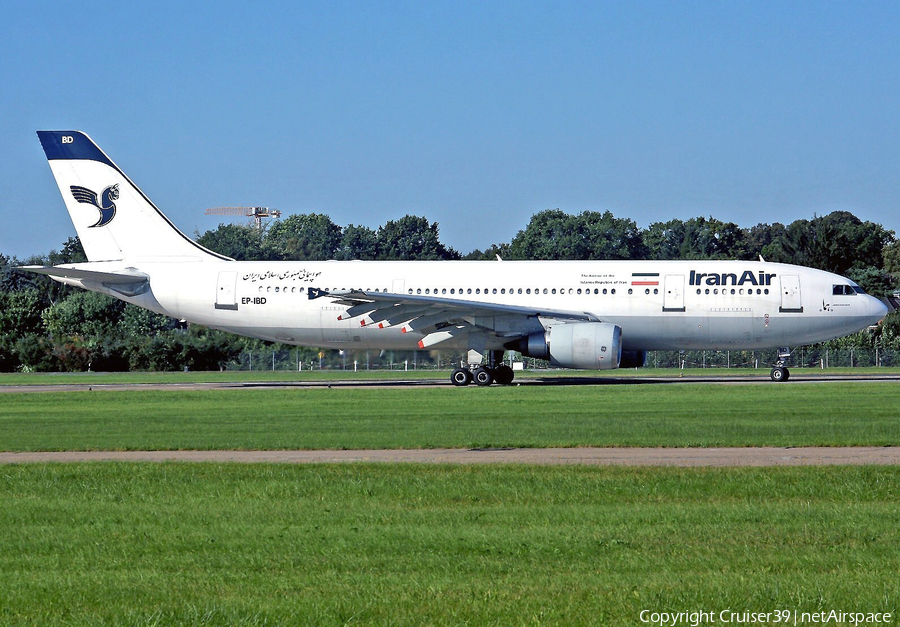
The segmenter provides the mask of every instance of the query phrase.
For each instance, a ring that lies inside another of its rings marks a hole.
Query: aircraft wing
[[[134,268],[128,268],[105,271],[86,268],[84,266],[89,264],[74,264],[70,265],[50,266],[20,266],[16,269],[46,275],[60,282],[83,287],[83,281],[96,283],[127,296],[134,296],[143,292],[149,288],[149,275]]]
[[[589,312],[551,309],[443,298],[438,296],[399,294],[354,290],[330,292],[314,289],[309,291],[309,298],[330,297],[334,303],[348,306],[348,310],[337,317],[341,320],[358,318],[361,326],[375,325],[382,328],[401,326],[401,332],[417,332],[425,335],[419,343],[420,348],[429,348],[464,332],[481,332],[507,341],[543,330],[539,318],[551,318],[569,321],[600,321],[597,317]]]

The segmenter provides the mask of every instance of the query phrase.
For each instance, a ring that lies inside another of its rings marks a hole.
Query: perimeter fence
[[[228,363],[227,370],[246,371],[289,371],[322,370],[364,371],[371,370],[393,371],[446,370],[464,362],[464,355],[450,352],[379,351],[357,352],[323,351],[311,358],[309,349],[265,350],[241,353],[239,358]],[[773,350],[761,351],[649,351],[645,367],[679,369],[720,368],[770,369],[777,359],[777,352]],[[795,350],[788,365],[794,368],[880,367],[900,367],[900,351],[892,349],[841,349],[810,347],[802,347]],[[506,352],[504,362],[522,362],[524,369],[545,369],[551,366],[546,360],[523,357],[517,353]]]

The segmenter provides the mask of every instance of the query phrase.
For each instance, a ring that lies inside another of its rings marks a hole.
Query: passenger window
[[[614,295],[616,294],[616,292],[615,288],[612,288],[611,290],[611,294]]]
[[[556,288],[553,288],[551,291],[552,294],[556,294]]]

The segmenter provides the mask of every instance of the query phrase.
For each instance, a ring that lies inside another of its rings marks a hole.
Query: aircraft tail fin
[[[230,260],[229,258],[204,248],[184,235],[109,158],[87,135],[79,131],[38,131],[38,135],[63,198],[89,261],[147,260],[198,261]]]

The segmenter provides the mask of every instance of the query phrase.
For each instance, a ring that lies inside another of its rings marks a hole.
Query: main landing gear
[[[488,386],[494,383],[505,385],[512,383],[514,376],[514,372],[511,367],[502,363],[503,351],[490,351],[488,365],[478,365],[473,368],[467,367],[459,367],[453,370],[450,378],[452,383],[457,386],[465,386],[473,382],[480,386]]]
[[[770,375],[771,381],[779,382],[788,381],[790,377],[790,373],[786,365],[787,361],[790,359],[791,351],[789,347],[779,347],[778,352],[778,359],[771,371]]]

